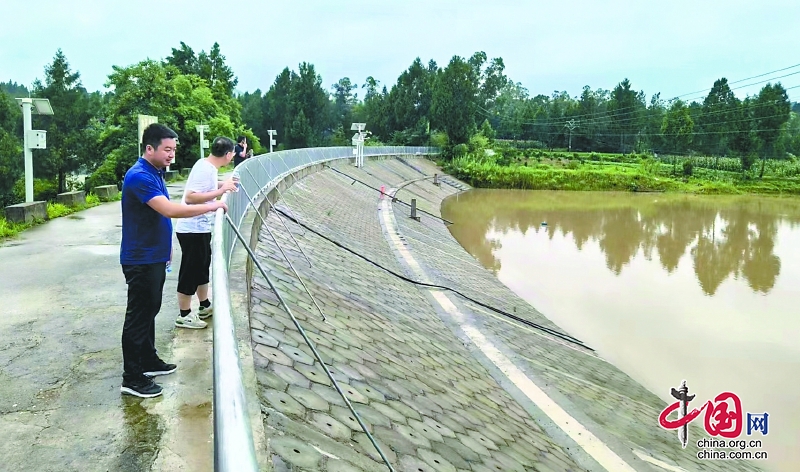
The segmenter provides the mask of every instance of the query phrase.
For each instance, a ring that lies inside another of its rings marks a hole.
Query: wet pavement
[[[162,358],[179,365],[177,373],[157,378],[165,395],[150,400],[120,395],[122,360],[120,340],[126,301],[126,287],[119,263],[121,228],[120,202],[111,202],[33,227],[0,245],[0,299],[5,309],[0,321],[0,437],[1,470],[19,471],[140,471],[175,470],[200,471],[213,469],[211,433],[211,330],[175,330],[173,323],[177,310],[176,289],[180,250],[175,251],[175,270],[167,276],[161,313],[156,317],[156,345]],[[179,198],[183,183],[169,185],[172,198]]]

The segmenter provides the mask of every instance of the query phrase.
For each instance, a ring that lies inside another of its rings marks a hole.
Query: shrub
[[[683,174],[685,176],[691,176],[693,173],[693,164],[691,160],[686,160],[682,162]]]
[[[85,180],[84,187],[87,192],[91,191],[94,187],[106,185],[118,185],[118,179],[116,173],[117,161],[111,157],[107,159]]]
[[[466,144],[459,144],[453,147],[453,154],[456,158],[465,156],[468,152],[469,148]]]
[[[47,205],[47,214],[49,219],[57,218],[74,212],[74,210],[61,203],[57,203],[49,202]]]
[[[58,184],[56,180],[37,179],[33,178],[33,185],[34,201],[46,201],[55,200],[58,193]],[[25,202],[25,181],[23,177],[15,183],[13,190],[15,200],[21,202]]]

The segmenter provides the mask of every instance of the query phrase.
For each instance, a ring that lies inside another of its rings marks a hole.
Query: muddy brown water
[[[770,458],[764,465],[770,470],[800,471],[800,320],[800,199],[772,197],[525,191],[480,189],[463,193],[442,203],[442,217],[455,222],[449,229],[459,243],[506,285],[571,334],[577,337],[662,399],[672,404],[670,389],[685,379],[698,400],[689,405],[695,409],[722,392],[733,392],[741,398],[743,414],[769,412],[768,434],[747,436],[745,423],[740,439],[760,439]]]

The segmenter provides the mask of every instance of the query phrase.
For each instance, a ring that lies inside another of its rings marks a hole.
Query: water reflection
[[[673,401],[669,390],[686,378],[700,398],[711,398],[723,391],[737,392],[749,412],[768,411],[773,419],[766,447],[770,460],[764,465],[775,471],[796,471],[800,460],[800,404],[796,393],[800,390],[800,357],[798,303],[800,299],[800,198],[704,197],[674,195],[476,190],[445,201],[441,215],[456,223],[449,228],[458,241],[485,265],[495,271],[498,279],[567,332],[579,338],[597,350],[598,354],[668,403]]]
[[[705,294],[712,296],[728,277],[744,278],[753,291],[768,293],[774,286],[781,269],[781,260],[774,252],[776,237],[780,224],[797,225],[800,221],[800,199],[737,197],[700,197],[680,195],[637,195],[610,193],[533,192],[507,190],[482,190],[469,192],[443,202],[443,215],[458,223],[450,228],[454,236],[486,267],[497,273],[502,265],[495,255],[502,246],[498,238],[485,237],[492,232],[507,234],[511,232],[545,231],[551,240],[558,233],[569,236],[578,250],[582,250],[588,241],[596,241],[605,256],[607,268],[616,275],[620,274],[640,252],[648,260],[658,259],[662,268],[668,273],[674,272],[681,263],[691,263],[699,285]],[[690,262],[680,261],[688,253]]]

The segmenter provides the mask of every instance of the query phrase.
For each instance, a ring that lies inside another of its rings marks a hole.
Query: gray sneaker
[[[185,316],[180,316],[176,319],[175,324],[176,327],[186,328],[193,329],[202,329],[207,327],[207,323],[199,319],[197,313],[190,313]]]
[[[198,315],[199,319],[203,320],[208,318],[212,316],[213,312],[213,305],[209,305],[209,307],[205,308],[201,306],[199,307],[198,311]]]

